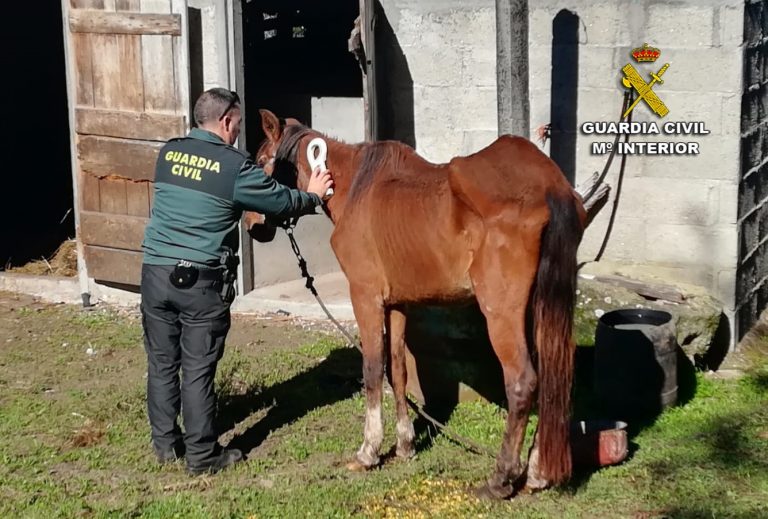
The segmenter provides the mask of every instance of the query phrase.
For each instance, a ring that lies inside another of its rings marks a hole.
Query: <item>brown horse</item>
[[[572,472],[569,439],[570,401],[575,345],[572,336],[578,249],[586,222],[581,200],[554,162],[523,137],[504,136],[477,153],[439,165],[428,162],[403,143],[389,141],[351,145],[332,140],[301,124],[280,122],[270,111],[260,110],[266,138],[256,157],[278,180],[306,187],[310,171],[305,152],[310,139],[322,135],[328,143],[327,164],[335,183],[335,194],[323,207],[335,225],[331,246],[349,283],[351,299],[363,346],[363,372],[367,403],[363,442],[349,468],[365,469],[378,465],[383,436],[381,405],[384,371],[387,358],[396,402],[397,456],[408,457],[414,455],[414,428],[407,411],[403,304],[411,303],[437,304],[477,300],[486,319],[491,343],[503,369],[508,409],[506,430],[494,472],[483,489],[484,494],[503,499],[513,494],[517,480],[535,490],[566,481]],[[539,423],[526,470],[519,459],[528,417],[537,388]]]

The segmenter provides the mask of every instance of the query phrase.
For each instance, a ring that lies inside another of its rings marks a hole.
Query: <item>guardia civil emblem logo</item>
[[[631,104],[623,114],[622,118],[626,118],[641,100],[645,102],[652,111],[662,118],[668,114],[669,110],[665,104],[653,90],[654,85],[665,83],[661,78],[670,66],[670,63],[665,63],[656,73],[650,72],[650,81],[646,82],[643,78],[640,73],[631,63],[627,63],[621,70],[626,75],[622,79],[622,83],[625,88],[634,89],[639,97]],[[631,56],[639,63],[654,63],[659,57],[661,53],[659,49],[649,46],[646,42],[642,47],[633,49]]]

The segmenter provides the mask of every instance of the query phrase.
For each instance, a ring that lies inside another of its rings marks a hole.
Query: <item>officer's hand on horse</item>
[[[307,192],[313,193],[319,196],[322,200],[326,200],[329,198],[328,191],[333,185],[333,181],[329,170],[323,170],[319,167],[316,167],[313,171],[310,177],[309,183],[307,188]]]

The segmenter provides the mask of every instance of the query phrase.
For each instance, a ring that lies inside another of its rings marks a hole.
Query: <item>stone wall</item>
[[[230,86],[229,58],[227,30],[227,0],[188,0],[188,6],[190,33],[190,69],[192,85],[192,92],[201,92],[214,87],[222,87],[226,88]],[[196,96],[193,94],[192,103]]]
[[[750,291],[768,272],[759,269],[762,249],[755,249],[767,233],[761,225],[763,196],[756,186],[761,165],[764,112],[759,106],[765,88],[751,85],[762,72],[762,47],[743,53],[745,6],[742,0],[540,0],[529,2],[530,131],[550,122],[560,131],[541,149],[555,158],[576,185],[604,165],[606,156],[591,153],[592,142],[612,140],[612,136],[585,135],[578,130],[584,121],[616,121],[620,113],[622,66],[632,61],[630,51],[646,42],[662,51],[658,62],[638,68],[644,76],[670,62],[663,83],[653,88],[671,112],[661,120],[642,103],[633,112],[634,121],[702,121],[710,134],[689,136],[632,136],[632,141],[698,141],[701,150],[698,156],[629,156],[616,218],[603,262],[646,267],[660,277],[702,286],[721,301],[732,320],[737,307],[737,267],[741,257],[747,262],[738,275],[738,303],[751,314],[764,304]],[[377,29],[378,91],[381,123],[380,138],[395,138],[410,144],[429,161],[440,162],[477,151],[494,140],[498,132],[497,111],[495,2],[491,0],[381,0]],[[226,54],[208,16],[219,16],[224,0],[190,0],[191,7],[200,9],[204,39],[202,76],[206,87],[219,82],[229,73],[221,61]],[[279,239],[273,244],[256,246],[257,283],[262,285],[297,277],[286,243]],[[319,266],[321,272],[338,269],[326,244],[331,228],[314,217],[300,233],[311,263]],[[608,226],[610,203],[588,229],[580,253],[582,261],[594,258]],[[762,2],[750,0],[748,11],[757,23],[747,37],[757,38],[764,19]],[[607,179],[615,189],[618,159]],[[312,108],[330,107],[328,100],[317,99]],[[317,121],[332,121],[335,107]],[[745,58],[753,70],[744,82]],[[742,99],[746,116],[742,126]],[[740,162],[743,141],[745,162]]]
[[[743,2],[738,0],[629,1],[545,0],[530,3],[530,54],[531,128],[554,121],[573,122],[560,137],[567,152],[572,148],[572,171],[567,172],[577,184],[596,171],[601,171],[607,156],[591,154],[591,142],[613,140],[613,136],[584,135],[578,130],[584,121],[618,121],[622,98],[621,69],[626,63],[634,63],[644,76],[670,62],[663,84],[653,88],[671,111],[661,120],[641,103],[633,112],[634,121],[703,121],[711,134],[687,136],[632,136],[632,141],[699,141],[701,152],[699,156],[629,156],[615,223],[603,261],[648,266],[659,276],[705,287],[723,303],[730,318],[735,310],[736,267],[738,263],[738,203],[742,80]],[[608,224],[610,202],[588,229],[580,253],[582,261],[592,259],[599,248]],[[646,42],[662,51],[658,62],[641,68],[630,56],[631,50]],[[564,77],[552,68],[554,55],[570,57],[559,62],[568,75]],[[565,106],[549,95],[553,90],[573,102]],[[618,165],[615,161],[608,180],[615,189]],[[554,29],[559,28],[560,47],[553,45]],[[575,109],[575,118],[561,112]],[[544,149],[550,153],[554,139]]]
[[[386,70],[377,77],[384,92],[380,99],[380,112],[384,118],[392,117],[380,137],[400,139],[414,146],[420,154],[430,161],[445,162],[455,156],[472,153],[491,143],[497,135],[495,2],[491,0],[381,0],[384,18],[379,21],[377,46]]]

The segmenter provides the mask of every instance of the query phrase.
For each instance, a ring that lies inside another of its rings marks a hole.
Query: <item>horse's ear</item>
[[[273,113],[265,109],[261,109],[259,110],[262,120],[262,128],[267,138],[272,142],[277,142],[280,138],[282,130],[279,120]]]
[[[301,125],[301,122],[298,120],[294,118],[286,118],[285,122],[286,126],[295,125]]]

